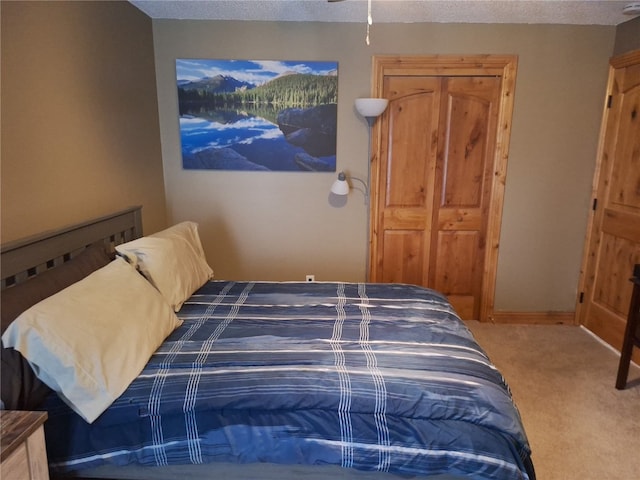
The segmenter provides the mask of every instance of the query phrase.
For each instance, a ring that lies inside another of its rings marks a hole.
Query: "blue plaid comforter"
[[[185,304],[178,315],[185,321],[161,346],[126,392],[90,426],[54,396],[48,402],[49,419],[45,425],[49,460],[56,474],[103,465],[142,464],[146,465],[265,462],[284,464],[331,464],[366,471],[381,471],[425,477],[446,473],[477,479],[533,479],[529,447],[519,416],[505,382],[442,295],[417,286],[393,284],[232,282],[209,281]]]

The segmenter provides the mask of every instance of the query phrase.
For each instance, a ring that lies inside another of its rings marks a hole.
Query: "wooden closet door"
[[[508,55],[474,55],[388,56],[380,55],[373,58],[373,96],[390,99],[389,106],[374,124],[372,134],[369,275],[370,281],[412,283],[436,289],[447,295],[463,319],[493,320],[496,273],[517,64],[517,57]]]
[[[371,279],[380,282],[412,283],[433,288],[445,294],[464,319],[479,319],[489,208],[501,81],[499,77],[460,77],[390,76],[385,78],[384,95],[390,102],[382,128],[381,156],[376,225],[377,239]]]
[[[441,78],[394,76],[385,79],[384,96],[389,99],[383,126],[384,131],[380,154],[382,160],[379,172],[378,205],[374,231],[378,232],[375,243],[378,247],[373,253],[371,279],[375,282],[429,285],[429,260],[431,253],[431,225],[433,203],[441,86]]]
[[[582,271],[581,289],[576,310],[580,322],[617,349],[621,348],[632,289],[629,279],[632,275],[634,264],[640,263],[640,50],[611,59],[608,92],[603,120],[594,187],[593,212]],[[640,355],[635,355],[634,360],[640,360]]]
[[[492,171],[498,113],[497,106],[501,81],[496,77],[451,77],[443,79],[440,113],[439,136],[432,227],[432,251],[429,261],[429,286],[445,293],[460,315],[466,319],[479,319],[486,243],[486,236],[491,189]]]

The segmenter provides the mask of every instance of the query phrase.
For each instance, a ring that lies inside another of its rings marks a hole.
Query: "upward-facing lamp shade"
[[[357,177],[350,176],[351,180],[355,180],[362,183],[365,200],[368,206],[369,200],[370,164],[371,154],[370,150],[371,146],[371,128],[377,117],[381,115],[388,106],[388,100],[384,98],[359,98],[355,100],[355,107],[359,114],[367,120],[369,136],[369,151],[367,163],[368,169],[367,181],[365,181]],[[350,187],[345,174],[342,170],[338,175],[338,179],[334,181],[331,187],[331,192],[336,195],[349,195]]]
[[[355,100],[355,107],[359,114],[366,118],[377,117],[383,113],[386,108],[388,104],[388,100],[383,98],[359,98]]]

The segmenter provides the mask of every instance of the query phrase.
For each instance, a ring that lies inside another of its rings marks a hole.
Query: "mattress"
[[[53,394],[44,405],[49,414],[45,430],[50,465],[54,474],[66,474],[86,469],[128,466],[153,467],[212,464],[323,466],[424,478],[447,475],[478,479],[531,479],[535,478],[524,428],[507,384],[442,294],[419,286],[396,284],[263,282],[209,281],[188,300],[177,315],[185,321],[166,340],[121,397],[91,425],[84,421]]]

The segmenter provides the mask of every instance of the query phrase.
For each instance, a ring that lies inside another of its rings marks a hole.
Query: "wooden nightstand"
[[[43,425],[47,417],[47,412],[13,411],[0,411],[0,458],[1,464],[0,469],[3,480],[49,480]]]

